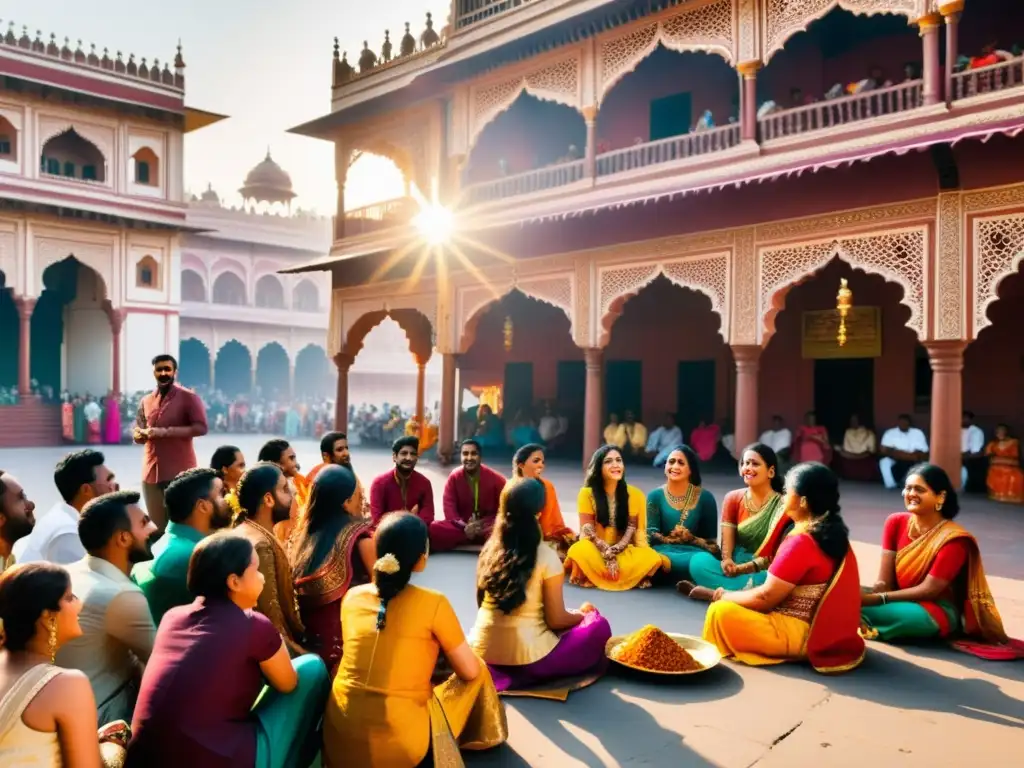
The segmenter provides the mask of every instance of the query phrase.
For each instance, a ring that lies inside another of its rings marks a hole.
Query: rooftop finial
[[[340,50],[339,45],[339,38],[334,36],[333,49],[333,57],[334,61],[339,61],[339,54]]]
[[[182,54],[182,46],[180,38],[179,38],[176,50],[176,53],[174,61],[174,66],[176,70],[183,70],[186,66]],[[179,74],[183,74],[180,71]]]

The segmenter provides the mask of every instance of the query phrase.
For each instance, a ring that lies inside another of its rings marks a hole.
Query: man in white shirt
[[[681,431],[675,423],[675,415],[668,413],[665,417],[662,425],[653,431],[649,436],[646,447],[647,458],[653,461],[653,466],[660,467],[665,464],[672,449],[684,442]]]
[[[80,540],[88,553],[83,559],[68,566],[72,591],[83,603],[78,619],[84,634],[62,647],[55,658],[58,666],[80,670],[88,676],[96,699],[99,722],[108,723],[121,719],[131,722],[142,671],[152,652],[156,630],[145,594],[130,578],[131,565],[151,558],[149,543],[157,528],[139,505],[140,496],[137,492],[119,491],[93,499],[82,509],[79,525]]]
[[[42,515],[37,515],[37,522],[32,532],[14,545],[14,560],[19,563],[42,561],[65,565],[78,561],[86,554],[79,537],[78,529],[80,512],[89,501],[98,496],[119,490],[114,475],[105,465],[105,458],[103,454],[89,448],[68,454],[55,466],[54,481],[63,500],[59,502]]]
[[[879,453],[883,455],[879,462],[879,466],[885,488],[890,489],[902,488],[908,471],[915,463],[927,460],[929,448],[926,437],[921,430],[912,426],[911,416],[902,413],[898,418],[898,426],[887,430],[881,438]]]
[[[783,418],[779,415],[772,416],[772,428],[762,433],[758,441],[774,450],[780,463],[784,463],[788,461],[792,442],[792,436],[791,432],[784,424]]]
[[[970,484],[972,490],[979,487],[985,490],[985,477],[987,466],[987,458],[985,454],[985,438],[983,430],[974,423],[974,413],[970,411],[964,411],[962,415],[961,445],[962,449],[961,490],[967,491]]]
[[[568,426],[568,420],[555,414],[553,405],[549,402],[545,406],[545,412],[539,421],[538,431],[548,450],[557,449],[563,442]]]

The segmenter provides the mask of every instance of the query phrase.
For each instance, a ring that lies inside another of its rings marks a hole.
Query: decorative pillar
[[[113,308],[108,302],[105,308],[110,323],[112,335],[112,382],[111,391],[115,397],[120,397],[121,393],[121,333],[126,315],[125,310]]]
[[[941,102],[941,87],[942,77],[940,73],[939,36],[941,17],[933,13],[918,19],[917,23],[922,41],[923,71],[923,101],[926,106]]]
[[[735,443],[737,453],[741,452],[746,446],[756,441],[758,434],[758,382],[759,358],[762,351],[761,347],[756,345],[733,345],[732,350],[736,366]]]
[[[210,352],[208,356],[209,360],[209,387],[212,392],[215,388],[215,374],[216,356],[214,353]]]
[[[596,106],[589,106],[582,109],[582,113],[584,117],[586,126],[586,140],[584,170],[584,177],[595,181],[597,176],[596,167],[597,147],[596,122],[598,110]]]
[[[425,373],[426,361],[416,357],[417,369],[416,402],[415,418],[419,432],[418,437],[422,441],[425,435],[424,422],[425,400]]]
[[[451,353],[442,353],[442,388],[440,405],[439,426],[438,455],[441,465],[449,465],[453,461],[455,441],[456,375],[456,356]]]
[[[296,366],[294,361],[289,361],[289,397],[294,400],[296,392]]]
[[[463,171],[466,160],[466,155],[453,155],[449,157],[449,163],[447,171],[447,180],[444,203],[451,208],[455,207],[458,202],[462,187],[462,179]],[[406,197],[410,194],[407,188]]]
[[[966,345],[962,340],[950,341],[933,341],[924,343],[929,355],[933,375],[932,380],[930,438],[930,462],[939,466],[946,471],[955,488],[959,488],[961,477],[961,441],[963,353]]]
[[[353,362],[353,357],[344,353],[337,353],[333,358],[338,374],[336,389],[336,397],[334,429],[343,433],[347,432],[348,406],[348,378],[349,370]]]
[[[603,348],[585,348],[584,353],[586,369],[585,390],[583,447],[583,463],[585,467],[593,454],[601,444],[603,400]]]
[[[953,80],[954,68],[959,54],[958,37],[958,25],[964,6],[963,0],[953,0],[949,2],[940,2],[939,11],[945,21],[946,35],[946,50],[944,80],[944,94],[947,105],[951,103],[954,95],[953,88]]]
[[[762,65],[758,59],[741,63],[737,67],[741,80],[741,94],[740,111],[741,137],[742,141],[757,141],[757,74]]]
[[[30,353],[31,331],[31,320],[36,302],[35,298],[23,297],[15,300],[19,315],[19,358],[18,383],[19,401],[26,401],[32,397],[31,388],[31,358]]]
[[[351,159],[351,150],[339,139],[335,139],[335,170],[337,189],[337,195],[336,212],[334,224],[334,238],[337,242],[345,237],[345,188],[348,170]]]

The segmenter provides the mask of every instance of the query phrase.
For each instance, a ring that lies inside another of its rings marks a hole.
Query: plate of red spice
[[[629,635],[612,636],[606,644],[605,651],[608,659],[627,668],[651,674],[666,675],[689,675],[707,671],[721,662],[721,653],[714,645],[696,637],[675,633],[666,633],[650,624],[641,629]]]

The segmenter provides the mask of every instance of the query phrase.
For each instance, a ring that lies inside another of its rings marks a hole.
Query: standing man
[[[0,574],[14,563],[13,548],[15,543],[30,534],[35,524],[34,510],[36,505],[28,499],[23,487],[15,477],[0,470]]]
[[[393,511],[408,511],[418,516],[429,526],[434,520],[434,505],[432,487],[429,479],[415,470],[418,459],[419,440],[415,437],[409,436],[396,439],[392,446],[394,469],[379,476],[372,481],[370,492],[371,521],[376,526],[384,515]]]
[[[328,466],[335,465],[344,467],[355,473],[351,463],[350,449],[346,433],[331,430],[323,436],[320,442],[320,446],[322,462],[312,469],[306,476],[306,483],[310,490],[315,479],[321,469]],[[362,517],[369,517],[369,503],[360,480],[356,475],[356,492],[361,501]]]
[[[431,551],[449,551],[461,546],[483,544],[491,534],[506,481],[502,475],[482,464],[482,454],[479,444],[473,439],[466,439],[461,445],[461,467],[451,472],[445,484],[443,495],[444,520],[433,521],[428,525]]]
[[[167,353],[153,357],[152,363],[157,386],[154,391],[144,396],[139,406],[133,437],[135,443],[144,445],[142,488],[147,511],[150,517],[162,532],[166,524],[166,514],[164,504],[164,492],[170,481],[183,471],[198,466],[192,442],[194,438],[206,435],[208,428],[204,405],[197,395],[175,383],[178,367],[176,359]]]

